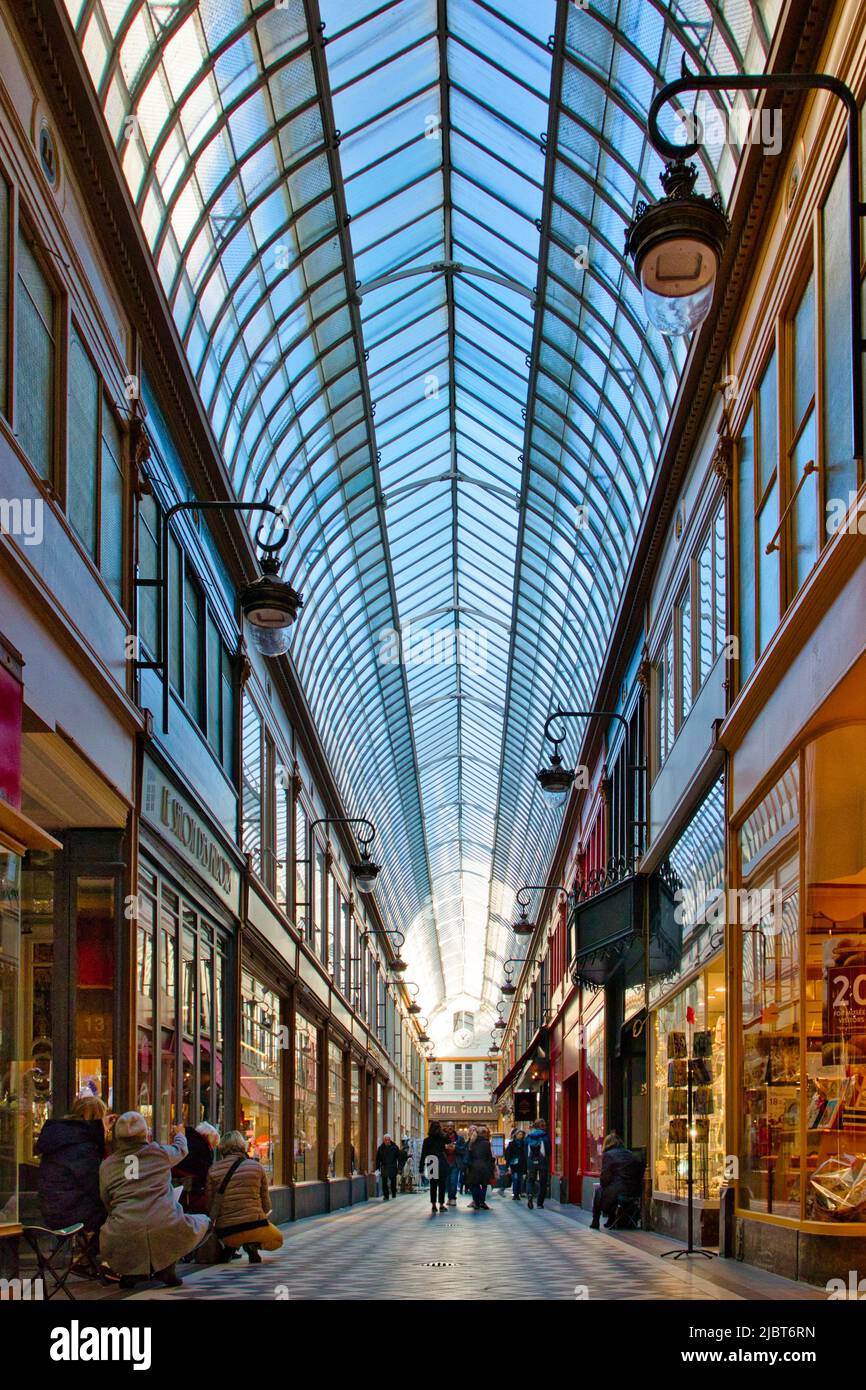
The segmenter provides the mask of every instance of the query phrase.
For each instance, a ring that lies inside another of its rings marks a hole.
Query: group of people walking
[[[505,1159],[511,1182],[512,1200],[519,1201],[526,1195],[528,1209],[533,1209],[536,1204],[543,1209],[548,1190],[551,1161],[550,1139],[544,1119],[539,1119],[528,1132],[519,1128],[514,1128],[505,1151]]]
[[[98,1097],[80,1097],[65,1118],[46,1122],[35,1145],[40,1161],[37,1184],[43,1222],[54,1231],[81,1223],[83,1230],[75,1272],[118,1280],[126,1288],[154,1276],[168,1286],[180,1284],[176,1263],[194,1254],[204,1262],[228,1262],[245,1250],[251,1263],[261,1263],[260,1249],[275,1250],[283,1244],[283,1234],[268,1220],[271,1208],[267,1176],[260,1162],[249,1155],[247,1138],[238,1130],[221,1134],[207,1122],[194,1128],[177,1125],[171,1144],[153,1142],[145,1116],[134,1110],[115,1117]]]
[[[455,1206],[459,1190],[469,1191],[472,1198],[470,1209],[474,1211],[490,1210],[486,1202],[487,1189],[494,1179],[496,1166],[491,1145],[489,1128],[471,1126],[467,1134],[460,1133],[453,1126],[445,1128],[439,1121],[432,1121],[423,1144],[421,1156],[422,1171],[428,1179],[432,1215],[447,1211],[448,1206]]]

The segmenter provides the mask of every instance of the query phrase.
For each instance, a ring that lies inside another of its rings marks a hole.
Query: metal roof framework
[[[529,878],[541,882],[558,824],[535,788],[544,718],[560,694],[590,705],[688,346],[650,330],[621,245],[637,198],[653,196],[661,163],[646,142],[646,113],[654,92],[682,67],[731,73],[765,65],[779,0],[439,0],[64,0],[210,421],[240,499],[267,496],[285,509],[291,531],[284,572],[306,596],[292,655],[347,806],[377,823],[384,860],[383,908],[407,933],[406,951],[428,1016],[466,1006],[493,1016],[501,961],[512,953],[513,891]],[[730,192],[740,150],[729,141],[704,149],[702,185]]]

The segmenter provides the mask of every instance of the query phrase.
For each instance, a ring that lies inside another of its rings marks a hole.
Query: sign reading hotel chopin
[[[233,864],[214,837],[184,800],[153,764],[145,761],[144,813],[149,821],[162,830],[206,879],[222,899],[237,911],[237,878]]]

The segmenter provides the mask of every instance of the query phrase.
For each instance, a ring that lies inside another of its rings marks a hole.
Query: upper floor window
[[[9,312],[8,295],[10,252],[10,190],[5,180],[0,175],[0,413],[8,417],[8,372]]]
[[[740,433],[737,473],[739,647],[741,683],[746,679],[777,629],[781,619],[813,569],[825,538],[818,436],[817,387],[818,370],[816,277],[813,272],[777,324],[776,345],[752,394]],[[831,432],[825,419],[825,446],[831,447]]]
[[[23,228],[19,227],[17,242],[17,269],[15,347],[15,429],[19,442],[41,478],[52,482],[54,468],[55,408],[58,296]]]
[[[659,766],[665,761],[673,745],[675,734],[674,636],[671,623],[662,642],[657,665],[657,696],[658,730],[657,747]]]
[[[118,602],[122,602],[125,495],[121,430],[98,373],[75,326],[71,330],[68,369],[67,464],[66,487],[67,511],[70,523],[85,549],[101,572],[108,588]]]
[[[687,578],[677,601],[656,661],[657,685],[657,731],[656,746],[659,767],[663,764],[683,723],[687,717],[714,664],[725,647],[727,621],[726,598],[725,515],[723,503],[716,512],[690,560]]]
[[[696,689],[702,687],[713,665],[725,646],[727,621],[726,594],[725,508],[721,505],[699,549],[696,565],[695,585],[697,602]]]
[[[191,564],[176,537],[170,535],[168,555],[170,597],[169,628],[171,684],[211,746],[224,771],[233,781],[236,776],[235,757],[236,704],[234,662],[211,604],[206,598]],[[138,576],[140,580],[159,580],[163,512],[154,496],[143,496],[138,513]],[[155,657],[162,651],[159,589],[152,584],[139,584],[136,590],[138,638],[143,649]]]

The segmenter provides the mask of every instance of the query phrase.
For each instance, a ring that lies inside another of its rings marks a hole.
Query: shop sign
[[[450,1102],[442,1100],[431,1104],[430,1109],[434,1118],[449,1119],[453,1121],[482,1121],[493,1124],[496,1120],[496,1115],[490,1104],[476,1104],[465,1102]]]
[[[850,1037],[853,1032],[863,1032],[866,1027],[866,965],[862,964],[829,966],[827,974],[827,1003],[830,1017],[824,1033],[839,1037]]]
[[[514,1121],[534,1121],[537,1116],[537,1093],[533,1091],[515,1091],[514,1096]]]
[[[152,763],[146,762],[144,770],[144,813],[148,820],[163,831],[182,854],[209,883],[217,893],[233,910],[237,910],[238,878],[234,865],[217,840],[196,814]]]

